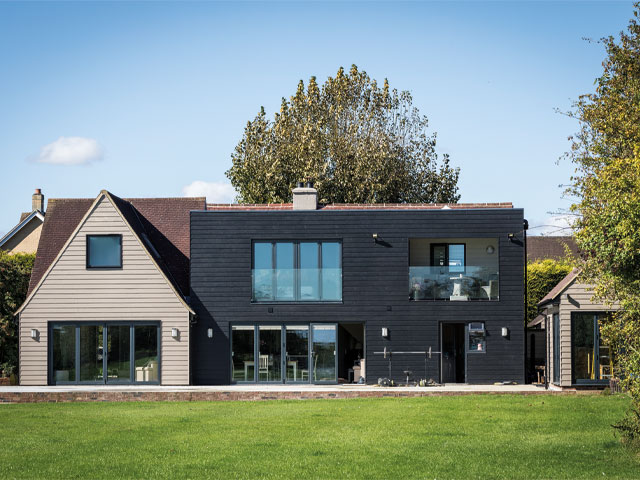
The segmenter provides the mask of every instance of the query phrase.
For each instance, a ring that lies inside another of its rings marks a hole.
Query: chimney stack
[[[44,212],[44,196],[41,192],[41,188],[37,188],[32,196],[32,211],[36,211],[37,210],[41,212]]]
[[[317,210],[317,191],[314,187],[312,182],[306,182],[306,186],[304,182],[298,182],[297,187],[293,191],[293,210]]]

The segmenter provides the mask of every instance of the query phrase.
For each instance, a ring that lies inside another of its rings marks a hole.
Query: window
[[[431,267],[448,267],[449,272],[465,272],[465,244],[431,244]]]
[[[258,241],[253,243],[253,285],[252,300],[258,302],[267,301],[271,302],[312,301],[342,301],[342,274],[341,243],[336,241],[282,241],[274,242]]]
[[[134,383],[160,383],[160,373],[159,349],[160,341],[160,326],[154,323],[130,322],[104,322],[100,323],[79,322],[64,324],[53,324],[51,330],[53,341],[50,349],[51,361],[50,380],[52,384],[79,383],[91,384]]]
[[[468,338],[469,338],[468,353],[484,353],[486,350],[486,335],[485,326],[483,322],[470,322],[468,328],[469,333]]]
[[[122,235],[87,235],[86,240],[86,264],[87,268],[122,268]]]
[[[573,384],[586,383],[596,383],[602,381],[608,381],[613,375],[613,361],[611,349],[602,341],[599,329],[600,323],[606,319],[607,314],[572,312],[571,319],[571,345],[572,379]]]

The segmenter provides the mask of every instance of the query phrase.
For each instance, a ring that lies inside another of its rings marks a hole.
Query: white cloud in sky
[[[205,196],[210,203],[233,203],[236,196],[236,191],[230,183],[224,182],[208,182],[197,180],[188,185],[184,186],[182,189],[183,196],[188,197],[196,197]]]
[[[530,222],[528,234],[532,235],[557,236],[566,236],[574,234],[571,226],[576,217],[570,214],[555,214],[557,215],[552,215],[538,222]]]
[[[39,153],[35,158],[35,162],[59,165],[81,165],[88,164],[92,162],[102,160],[104,155],[103,150],[95,139],[80,137],[59,137],[57,140],[42,147]]]

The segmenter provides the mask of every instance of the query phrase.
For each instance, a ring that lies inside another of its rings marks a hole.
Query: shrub
[[[553,289],[553,287],[567,275],[572,270],[572,266],[566,261],[559,261],[548,259],[527,264],[527,291],[528,295],[527,304],[527,322],[533,320],[538,314],[538,302]]]

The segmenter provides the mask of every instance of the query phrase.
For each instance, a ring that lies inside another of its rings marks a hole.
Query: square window
[[[86,264],[87,268],[122,268],[122,235],[87,235],[86,240]]]

